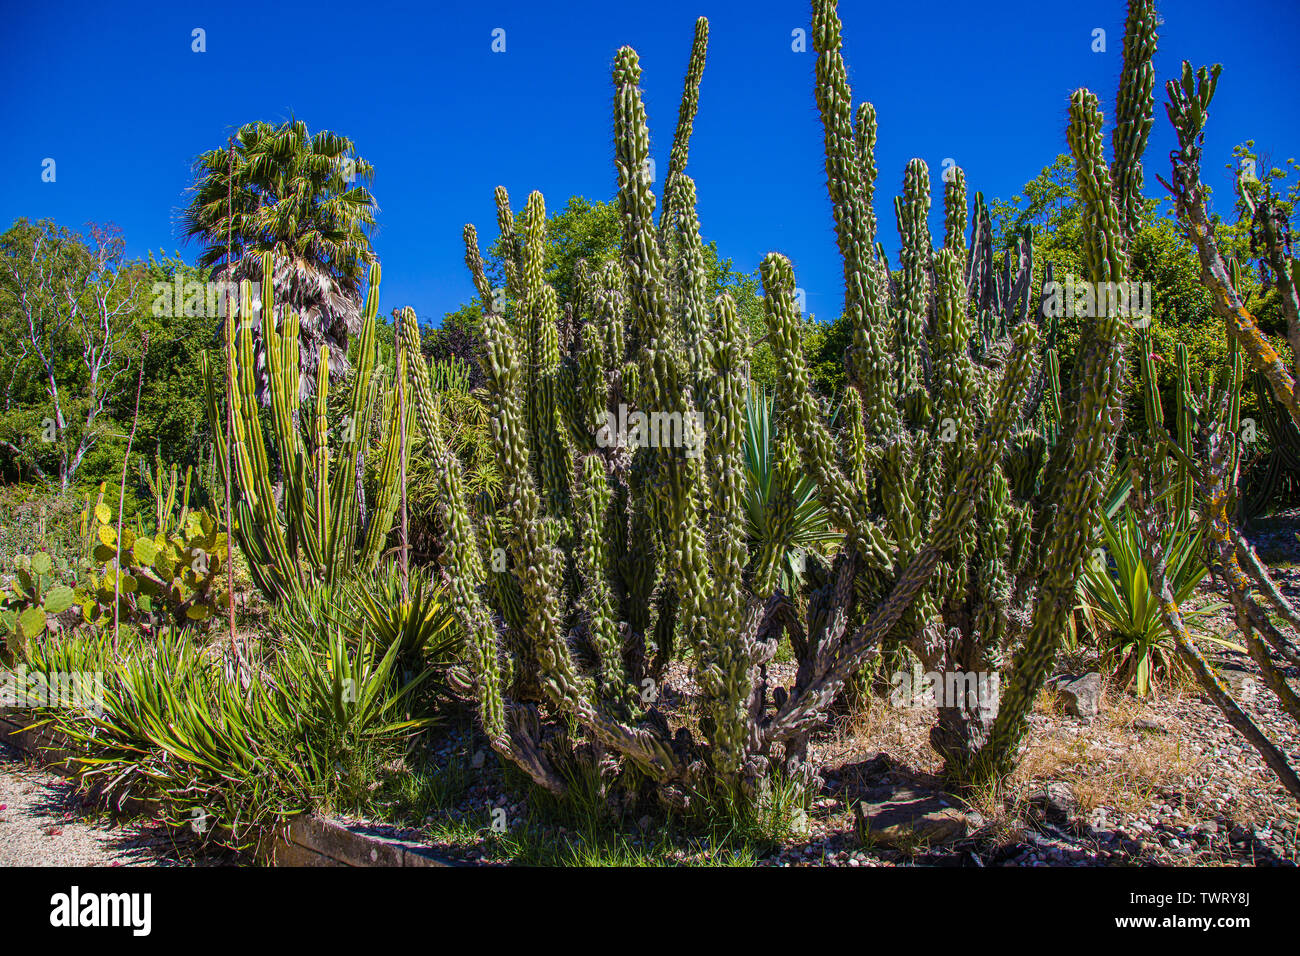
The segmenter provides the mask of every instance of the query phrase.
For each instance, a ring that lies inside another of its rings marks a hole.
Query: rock
[[[855,805],[855,817],[860,837],[898,848],[911,849],[920,844],[932,846],[964,838],[970,833],[970,823],[965,814],[951,804],[948,798],[939,793],[900,787],[874,802],[864,800]]]
[[[1077,801],[1069,784],[1055,780],[1031,790],[1026,799],[1028,805],[1047,821],[1058,823],[1066,823],[1079,814],[1079,809]]]
[[[1135,731],[1145,731],[1163,734],[1167,734],[1168,730],[1164,726],[1153,720],[1142,718],[1134,721],[1132,725]]]
[[[1093,717],[1099,715],[1102,689],[1100,672],[1093,671],[1082,675],[1062,675],[1052,679],[1050,686],[1062,697],[1067,713],[1076,717]]]
[[[1233,663],[1218,663],[1216,667],[1218,675],[1229,687],[1233,695],[1239,702],[1244,701],[1248,702],[1254,699],[1258,691],[1258,685],[1255,675],[1250,671]]]

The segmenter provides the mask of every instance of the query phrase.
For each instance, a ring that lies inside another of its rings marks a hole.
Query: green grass
[[[377,790],[370,790],[350,807],[354,810],[379,816],[389,822],[403,826],[424,827],[429,817],[445,816],[453,810],[464,795],[472,780],[469,767],[463,757],[457,756],[440,767],[426,765],[410,770],[395,772],[391,770],[380,775],[381,787]]]
[[[364,811],[374,820],[418,830],[429,843],[462,849],[479,849],[483,861],[519,866],[602,866],[627,867],[696,866],[754,866],[775,843],[778,834],[792,832],[801,806],[789,787],[780,787],[737,821],[728,817],[727,802],[700,802],[698,809],[682,817],[637,811],[616,812],[606,798],[599,776],[577,761],[563,768],[569,790],[562,800],[537,787],[511,764],[500,762],[475,771],[461,754],[439,766],[428,765],[385,775],[382,786],[364,801]],[[505,819],[505,832],[493,830],[492,808],[485,805],[465,813],[464,797],[480,773],[480,781],[500,779],[511,805],[524,804],[524,819]]]
[[[761,856],[753,846],[730,846],[714,847],[702,840],[687,840],[667,828],[642,836],[607,830],[593,833],[566,833],[558,841],[551,831],[533,827],[525,827],[503,839],[502,844],[509,847],[511,860],[515,865],[536,866],[627,867],[699,866],[711,867],[754,866]]]

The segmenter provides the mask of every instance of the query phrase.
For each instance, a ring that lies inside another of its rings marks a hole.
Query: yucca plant
[[[1087,577],[1081,575],[1076,584],[1074,609],[1067,619],[1061,649],[1068,654],[1077,654],[1080,650],[1084,636],[1095,638],[1101,633],[1103,626],[1088,596]],[[1111,475],[1101,506],[1102,520],[1113,521],[1125,506],[1131,493],[1132,486],[1127,467],[1120,467]]]
[[[439,587],[417,568],[410,568],[407,597],[403,597],[400,569],[395,562],[388,562],[374,576],[349,582],[345,587],[354,633],[358,626],[367,629],[381,647],[397,645],[400,660],[423,659],[434,665],[450,665],[460,644],[460,633],[450,606]]]
[[[337,636],[355,651],[371,643],[384,654],[395,647],[397,665],[391,676],[394,688],[413,674],[440,675],[454,663],[463,634],[441,589],[419,567],[410,567],[406,598],[397,562],[387,561],[372,575],[356,576],[334,585],[318,584],[292,594],[273,612],[271,628],[285,646],[294,644],[321,650]]]
[[[269,686],[258,679],[248,685],[227,679],[220,665],[186,636],[166,631],[155,643],[122,645],[118,656],[102,652],[106,637],[84,642],[79,649],[89,661],[105,667],[101,713],[62,708],[37,714],[73,743],[83,783],[100,785],[109,797],[120,794],[160,800],[165,814],[176,824],[193,823],[199,832],[206,832],[214,818],[234,832],[240,844],[256,829],[310,806],[310,782],[288,734],[292,721],[277,708]],[[66,654],[49,653],[33,663],[34,667],[68,662]]]
[[[1164,626],[1159,598],[1152,588],[1143,549],[1141,533],[1132,510],[1127,508],[1117,517],[1102,516],[1101,523],[1108,562],[1095,555],[1084,571],[1083,585],[1090,615],[1105,628],[1103,656],[1126,686],[1132,685],[1139,697],[1147,697],[1160,677],[1169,678],[1182,669],[1173,640]],[[1184,606],[1208,572],[1200,558],[1202,533],[1198,528],[1186,525],[1169,529],[1162,544],[1167,563],[1166,573],[1178,604]],[[1200,639],[1244,653],[1246,648],[1216,636],[1204,626],[1204,621],[1222,606],[1213,602],[1184,610],[1184,619]]]
[[[822,552],[843,541],[843,534],[832,525],[829,513],[818,498],[815,481],[798,467],[794,449],[780,446],[771,395],[751,390],[747,396],[745,413],[745,483],[744,494],[745,528],[752,566],[760,576],[774,573],[778,575],[777,586],[787,595],[795,594],[803,579],[805,558],[809,551]],[[777,498],[783,498],[785,507],[773,507]]]
[[[251,845],[267,828],[293,815],[339,800],[350,801],[369,784],[380,762],[399,756],[409,735],[427,722],[407,715],[408,702],[427,676],[426,670],[405,681],[397,680],[397,642],[384,649],[366,632],[354,646],[338,626],[329,623],[312,645],[297,640],[232,681],[228,662],[181,634],[165,633],[155,642],[130,642],[115,656],[103,636],[40,649],[31,666],[35,670],[88,669],[104,672],[100,708],[61,708],[37,712],[39,717],[73,742],[83,782],[101,784],[109,795],[124,793],[159,800],[164,815],[174,824],[192,824],[197,831],[240,847]]]

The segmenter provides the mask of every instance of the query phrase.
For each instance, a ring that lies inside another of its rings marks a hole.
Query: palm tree
[[[211,268],[213,281],[251,279],[255,304],[253,322],[265,395],[265,368],[262,356],[259,314],[263,253],[271,252],[277,323],[283,321],[286,305],[300,315],[300,389],[304,400],[311,392],[321,344],[329,345],[331,379],[337,379],[347,371],[347,336],[359,333],[363,276],[375,258],[370,239],[377,207],[365,184],[373,180],[373,166],[357,155],[350,139],[325,130],[311,136],[303,122],[292,118],[279,126],[259,121],[242,126],[233,139],[233,165],[227,149],[208,150],[196,160],[192,200],[182,215],[186,240],[198,240],[204,247],[197,264]]]

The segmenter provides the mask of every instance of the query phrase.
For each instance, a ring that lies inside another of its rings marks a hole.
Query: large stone
[[[1242,665],[1235,662],[1215,663],[1218,676],[1227,684],[1234,698],[1240,702],[1254,702],[1260,686],[1254,673]]]
[[[862,800],[854,807],[858,831],[863,840],[872,840],[892,847],[910,849],[919,846],[933,846],[964,838],[970,833],[971,825],[966,815],[944,795],[936,792],[900,787],[879,795],[873,800]]]
[[[1062,675],[1052,679],[1049,686],[1061,696],[1067,713],[1076,717],[1094,717],[1099,714],[1102,694],[1101,674],[1095,671],[1080,675]]]
[[[1057,781],[1051,781],[1036,787],[1029,792],[1025,801],[1042,819],[1054,823],[1067,823],[1079,814],[1079,806],[1072,789],[1068,783]]]

